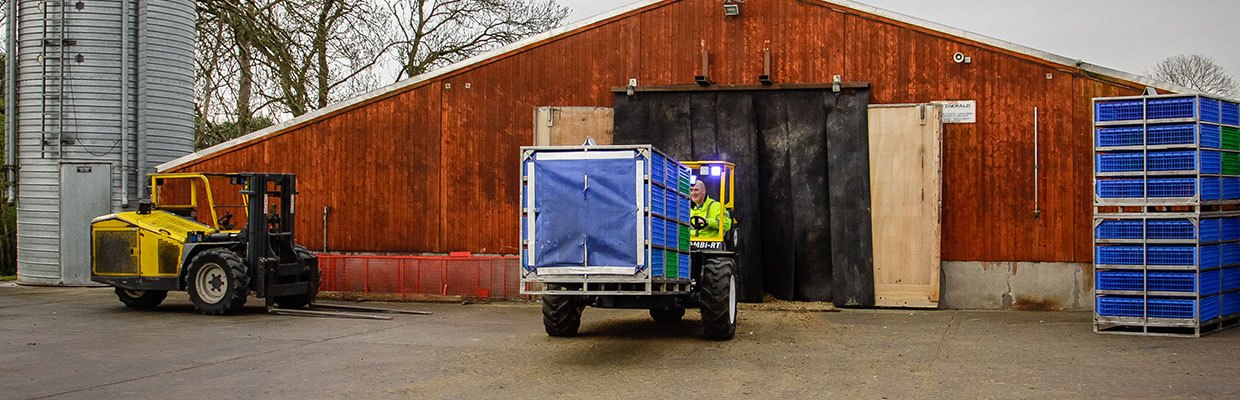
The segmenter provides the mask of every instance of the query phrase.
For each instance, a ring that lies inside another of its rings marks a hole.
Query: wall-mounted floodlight
[[[744,0],[723,0],[723,9],[725,17],[730,17],[739,16],[741,12],[741,6],[744,2]]]

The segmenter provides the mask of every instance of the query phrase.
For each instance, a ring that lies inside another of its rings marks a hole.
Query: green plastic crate
[[[690,228],[685,225],[679,225],[679,247],[681,251],[689,252],[690,248]]]
[[[664,265],[665,277],[670,278],[678,278],[678,261],[677,252],[669,251],[665,251],[665,263]]]
[[[1226,153],[1226,152],[1221,155],[1222,167],[1222,173],[1226,175],[1240,175],[1240,154],[1234,153]]]
[[[1221,146],[1223,149],[1240,150],[1240,128],[1228,127],[1221,127]]]

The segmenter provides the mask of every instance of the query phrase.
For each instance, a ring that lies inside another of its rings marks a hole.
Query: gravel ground
[[[431,311],[431,316],[397,315],[391,322],[268,315],[254,305],[241,315],[213,318],[194,313],[184,293],[172,293],[165,305],[154,311],[125,310],[109,290],[14,287],[0,287],[0,398],[257,398],[261,399],[364,398],[592,398],[625,399],[678,398],[1061,398],[1240,397],[1240,330],[1229,330],[1198,339],[1094,335],[1088,313],[847,310],[836,312],[743,309],[736,339],[726,342],[702,341],[696,312],[678,324],[655,324],[643,311],[586,309],[580,338],[558,339],[544,336],[537,304],[441,304],[395,303],[383,306]]]

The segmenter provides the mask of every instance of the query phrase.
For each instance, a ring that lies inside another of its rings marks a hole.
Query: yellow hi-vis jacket
[[[695,205],[691,210],[691,217],[703,217],[707,222],[708,226],[704,229],[692,231],[691,235],[695,237],[722,237],[722,233],[731,229],[732,224],[732,220],[728,212],[723,205],[707,196],[700,206]]]

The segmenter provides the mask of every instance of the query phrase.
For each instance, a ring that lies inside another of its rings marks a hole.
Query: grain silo
[[[195,3],[191,0],[14,0],[9,19],[17,24],[10,30],[10,56],[8,98],[15,99],[8,114],[6,164],[18,166],[9,178],[15,181],[18,221],[17,260],[20,284],[62,285],[90,284],[89,222],[96,216],[136,207],[137,200],[148,196],[145,175],[157,165],[193,151],[194,124],[193,105]]]

